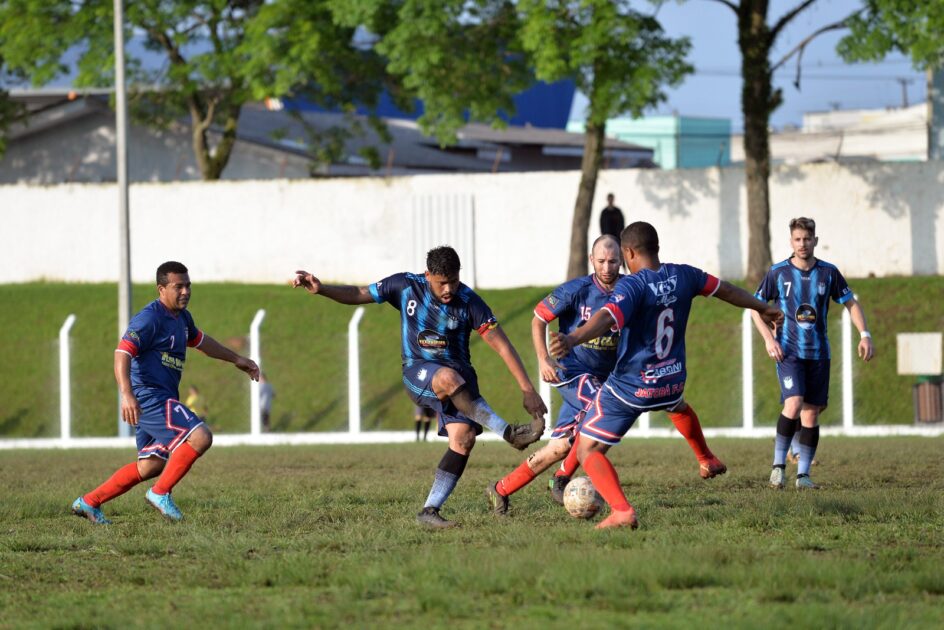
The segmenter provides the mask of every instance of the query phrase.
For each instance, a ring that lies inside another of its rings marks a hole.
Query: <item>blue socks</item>
[[[773,466],[785,467],[786,463],[786,457],[792,440],[797,430],[799,423],[798,419],[791,419],[781,414],[778,418],[775,443]]]
[[[424,507],[440,508],[448,498],[456,486],[458,481],[462,474],[468,460],[468,455],[460,454],[448,448],[436,471],[432,487]]]
[[[473,412],[472,419],[484,426],[486,426],[499,435],[504,437],[504,431],[508,428],[509,424],[495,413],[490,407],[483,397],[479,397],[473,401]]]
[[[811,428],[805,427],[801,427],[799,433],[799,447],[798,476],[809,475],[809,470],[817,449],[821,427],[817,426]]]

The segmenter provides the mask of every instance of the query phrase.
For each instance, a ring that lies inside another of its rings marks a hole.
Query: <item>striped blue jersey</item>
[[[498,326],[497,321],[490,309],[474,291],[462,283],[449,304],[440,303],[434,296],[424,274],[398,273],[368,286],[372,298],[378,303],[388,302],[401,313],[401,325],[402,365],[408,367],[422,361],[432,361],[461,370],[471,368],[471,359],[469,351],[470,332],[476,329],[481,335]]]
[[[618,281],[606,307],[622,330],[616,366],[607,383],[642,399],[661,398],[682,392],[686,376],[685,333],[693,299],[698,296],[712,296],[721,282],[715,277],[699,269],[687,265],[664,263],[658,271],[646,269],[624,277]]]
[[[806,271],[797,268],[787,259],[772,266],[761,283],[755,294],[758,299],[773,303],[785,313],[784,325],[777,331],[777,339],[786,354],[803,359],[830,359],[830,347],[827,335],[827,315],[830,298],[841,305],[854,297],[843,276],[834,265],[818,259],[810,270]]]
[[[589,320],[591,316],[607,304],[611,293],[592,274],[568,281],[555,289],[534,308],[535,316],[550,324],[554,319],[559,319],[559,331],[564,334],[572,332]],[[603,382],[614,367],[620,334],[616,329],[576,347],[558,362],[564,372],[562,380],[565,382],[586,373],[592,374]]]
[[[196,326],[190,312],[185,309],[175,314],[169,310],[158,300],[154,300],[132,318],[116,350],[129,354],[132,358],[130,374],[133,393],[139,398],[150,396],[179,399],[179,385],[186,358],[187,347],[197,347],[202,343],[204,335]]]

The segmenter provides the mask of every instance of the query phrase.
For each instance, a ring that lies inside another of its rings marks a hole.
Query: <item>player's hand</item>
[[[769,356],[778,363],[782,361],[784,357],[783,351],[781,345],[774,339],[766,342],[766,349],[768,356]]]
[[[302,287],[310,293],[315,294],[319,293],[322,285],[319,279],[308,272],[303,270],[296,270],[296,275],[292,282],[293,288]]]
[[[533,391],[527,391],[529,392],[524,392],[523,405],[526,411],[531,414],[533,418],[543,420],[547,410],[543,400],[537,392]]]
[[[251,359],[240,356],[235,362],[236,367],[247,374],[252,381],[258,381],[259,379],[260,370],[257,364]]]
[[[140,417],[141,411],[139,403],[133,393],[128,392],[120,394],[120,408],[122,420],[132,426],[137,426]]]
[[[865,337],[860,340],[858,346],[858,356],[866,362],[870,361],[874,356],[874,346],[870,337]]]
[[[784,313],[779,309],[769,305],[764,311],[760,312],[761,319],[773,330],[775,336],[778,328],[783,325],[784,317]]]
[[[544,358],[539,358],[539,370],[543,381],[549,383],[560,383],[556,370],[559,366],[555,360],[549,356]]]
[[[550,331],[550,339],[549,352],[554,358],[559,359],[567,355],[571,350],[573,346],[568,336],[555,331]]]

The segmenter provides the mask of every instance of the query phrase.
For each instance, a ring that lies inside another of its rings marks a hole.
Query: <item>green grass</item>
[[[101,528],[67,514],[71,499],[99,483],[134,453],[119,451],[0,451],[0,607],[3,627],[103,627],[203,625],[207,627],[370,627],[479,628],[690,627],[707,624],[733,628],[784,627],[937,628],[944,614],[944,476],[941,439],[903,438],[877,439],[824,438],[813,477],[826,487],[816,492],[775,491],[765,488],[771,446],[768,440],[715,440],[712,446],[729,464],[730,474],[707,482],[699,480],[692,456],[683,440],[631,440],[611,451],[624,487],[642,522],[639,531],[595,531],[590,523],[569,518],[547,495],[545,475],[512,498],[513,517],[501,521],[487,512],[482,488],[518,464],[521,457],[500,443],[479,444],[444,514],[462,523],[456,530],[428,532],[412,521],[424,498],[444,445],[214,448],[174,492],[187,520],[176,525],[162,521],[143,501],[143,484],[104,507],[114,525]]]
[[[117,337],[116,309],[117,291],[113,284],[40,284],[0,285],[0,346],[6,350],[0,371],[0,435],[12,437],[58,436],[58,330],[68,313],[75,313],[78,319],[73,330],[73,436],[114,435],[117,423],[117,400],[112,373],[113,352]],[[277,390],[272,422],[275,431],[329,431],[347,428],[346,330],[353,309],[280,286],[196,283],[191,308],[197,324],[211,335],[245,354],[249,322],[259,307],[268,311],[262,330],[262,363]],[[923,332],[944,330],[944,313],[930,296],[944,294],[944,277],[859,279],[851,282],[866,310],[878,353],[872,364],[854,363],[856,421],[863,424],[910,423],[913,415],[911,389],[914,378],[895,374],[895,335],[899,332]],[[716,300],[698,300],[687,333],[689,382],[685,393],[706,426],[732,426],[741,423],[740,312]],[[362,425],[367,429],[409,429],[412,424],[412,407],[400,383],[398,313],[390,307],[372,305],[362,321]],[[245,377],[231,367],[191,351],[181,390],[185,397],[187,384],[197,384],[209,402],[211,428],[221,432],[247,432],[249,389]],[[529,340],[533,305],[548,291],[545,287],[483,292],[533,376],[537,371]],[[524,419],[520,395],[499,357],[478,339],[473,339],[472,352],[482,391],[497,411],[515,422]],[[779,396],[774,369],[755,334],[755,417],[758,425],[773,425],[779,412]],[[826,425],[841,423],[841,387],[838,345],[840,307],[832,306],[829,328],[834,347],[832,403],[821,419]],[[135,311],[154,298],[153,286],[135,286]],[[656,414],[654,426],[669,426],[663,414]]]

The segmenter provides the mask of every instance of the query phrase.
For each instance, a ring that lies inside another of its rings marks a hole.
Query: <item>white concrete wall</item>
[[[415,199],[472,195],[475,208],[475,270],[477,287],[492,288],[557,284],[565,275],[572,214],[579,172],[484,175],[433,175],[385,179],[283,180],[202,183],[136,184],[131,188],[132,272],[135,281],[150,282],[157,264],[174,258],[187,264],[195,281],[284,282],[296,268],[305,268],[328,280],[363,284],[414,266],[415,252],[441,243],[414,243],[413,212]],[[821,165],[777,168],[771,179],[773,249],[775,261],[789,255],[787,225],[793,216],[811,216],[817,220],[820,257],[836,264],[849,277],[944,273],[944,166],[938,163],[845,166]],[[37,280],[116,281],[118,272],[117,223],[118,196],[114,184],[49,186],[0,185],[0,243],[6,262],[0,269],[0,283]],[[746,208],[743,170],[731,168],[669,171],[608,170],[601,175],[590,233],[595,237],[604,194],[613,191],[628,220],[650,220],[661,233],[663,260],[685,261],[727,278],[742,277],[747,255]],[[458,252],[468,261],[472,252]]]

